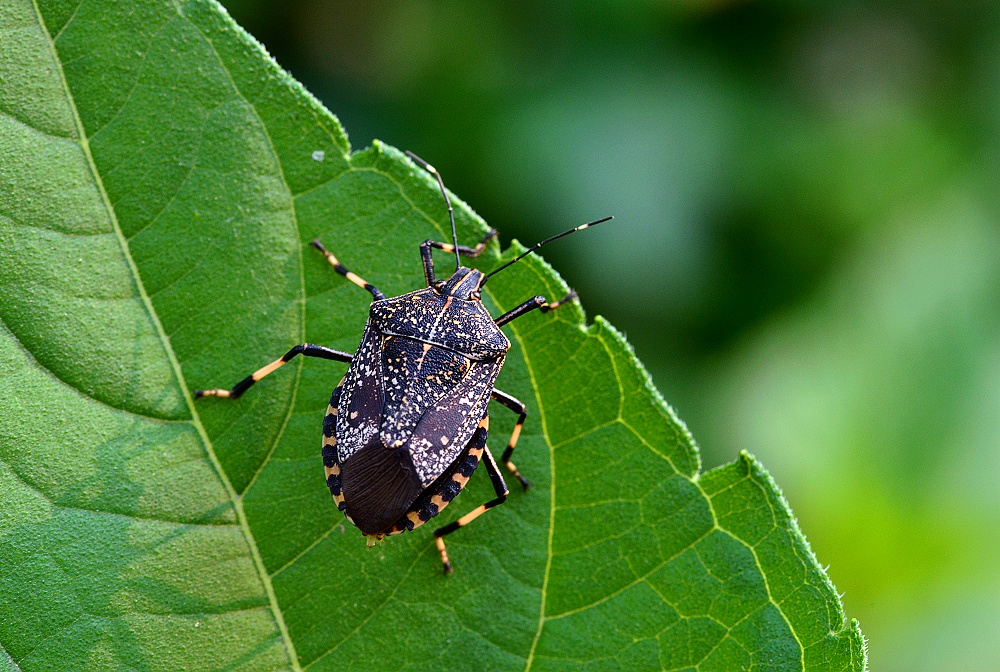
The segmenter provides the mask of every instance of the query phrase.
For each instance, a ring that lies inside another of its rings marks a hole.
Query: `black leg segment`
[[[256,382],[279,368],[299,354],[308,357],[313,357],[348,363],[352,360],[353,356],[348,353],[324,347],[306,343],[301,345],[297,345],[280,358],[256,371],[236,384],[231,390],[218,389],[204,390],[196,390],[192,393],[196,399],[201,397],[210,396],[233,399],[237,399]]]
[[[452,572],[452,566],[448,558],[446,547],[443,537],[470,523],[488,510],[504,502],[509,494],[506,484],[500,471],[489,449],[484,447],[484,462],[494,488],[497,497],[480,506],[453,522],[438,529],[434,533],[437,548],[441,556],[444,574]]]
[[[420,250],[427,286],[432,286],[436,280],[435,276],[431,249],[438,249],[450,253],[454,252],[456,248],[453,243],[444,243],[426,239],[420,246]],[[498,231],[492,228],[474,248],[459,245],[457,249],[460,255],[472,258],[479,256],[485,249],[490,240],[498,236]]]
[[[343,266],[335,256],[325,248],[319,240],[316,239],[312,241],[311,245],[323,253],[336,272],[342,275],[353,283],[371,293],[375,300],[380,300],[385,299],[384,294],[375,287]]]
[[[454,243],[450,246],[455,254],[456,262],[456,269],[461,266],[458,248],[454,210],[440,173],[433,166],[410,151],[405,151],[406,155],[412,160],[433,175],[437,182],[447,207],[452,232],[453,232]]]
[[[577,297],[576,291],[572,290],[568,295],[557,301],[549,303],[541,296],[536,296],[497,318],[495,322],[498,326],[502,326],[536,309],[540,309],[544,313],[550,312],[556,309]]]
[[[499,390],[494,389],[491,395],[492,399],[519,415],[517,422],[513,430],[507,446],[502,456],[501,461],[504,465],[520,482],[525,491],[531,486],[530,482],[522,476],[510,459],[519,439],[522,428],[526,418],[526,407],[521,401]]]

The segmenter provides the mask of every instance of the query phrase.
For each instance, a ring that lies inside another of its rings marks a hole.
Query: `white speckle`
[[[311,157],[314,161],[321,162],[325,159],[325,152],[322,150],[316,150],[312,152]]]

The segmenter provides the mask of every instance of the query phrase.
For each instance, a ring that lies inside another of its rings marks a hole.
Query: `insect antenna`
[[[453,244],[456,261],[456,272],[461,266],[461,261],[453,207],[446,189],[442,178],[439,173],[433,166],[410,151],[406,151],[405,154],[435,177],[447,206],[453,239]]]
[[[574,233],[613,219],[613,216],[609,216],[573,228],[548,238],[536,244],[512,260],[504,264],[498,268],[485,275],[482,284],[484,284],[490,277],[514,264],[541,247],[556,240]]]

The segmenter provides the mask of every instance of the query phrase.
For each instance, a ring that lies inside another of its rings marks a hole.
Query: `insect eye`
[[[481,294],[479,291],[475,291],[470,294],[472,299],[476,300],[480,300],[481,298]]]
[[[434,289],[439,292],[443,289],[445,282],[440,280],[434,283]]]

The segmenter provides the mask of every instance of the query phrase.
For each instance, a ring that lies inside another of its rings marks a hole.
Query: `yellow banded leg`
[[[436,168],[410,151],[405,151],[406,155],[432,175],[436,181],[446,205],[454,241],[450,243],[444,243],[428,240],[421,245],[421,252],[427,285],[432,286],[435,282],[431,249],[433,247],[449,253],[455,253],[456,269],[461,266],[460,255],[475,257],[481,253],[490,239],[497,236],[496,230],[490,230],[475,248],[469,248],[458,244],[454,211],[449,195],[442,178]]]
[[[546,313],[550,312],[578,297],[576,290],[571,290],[566,296],[559,300],[554,302],[548,302],[541,306],[540,307],[541,312]]]
[[[221,389],[195,390],[192,395],[197,398],[210,396],[233,399],[237,399],[254,384],[279,368],[299,354],[306,356],[344,362],[350,362],[353,356],[351,354],[307,343],[294,347],[279,359],[259,369],[239,382],[230,390]]]
[[[457,248],[460,254],[467,257],[474,258],[478,257],[486,248],[489,241],[498,236],[498,231],[495,229],[491,229],[479,242],[476,246],[471,248],[466,246],[461,245]],[[432,248],[441,250],[448,253],[453,253],[456,249],[454,245],[450,243],[444,243],[431,240],[427,240],[421,244]]]
[[[506,499],[509,493],[500,471],[489,449],[484,447],[484,461],[496,494],[496,498],[480,506],[453,522],[434,531],[437,547],[442,559],[443,572],[447,574],[451,572],[453,568],[448,558],[446,546],[443,537],[470,523],[488,510],[503,503]]]
[[[543,313],[547,313],[555,310],[570,301],[576,298],[577,294],[575,290],[571,290],[569,294],[557,301],[553,302],[548,302],[543,296],[536,296],[528,300],[499,317],[495,319],[496,326],[503,326],[508,323],[523,316],[532,311],[538,309]]]
[[[431,249],[438,249],[448,253],[454,253],[456,249],[454,244],[429,240],[425,240],[420,247],[421,256],[424,269],[427,286],[432,286],[435,282],[435,276]],[[472,258],[479,256],[486,248],[489,241],[499,235],[496,229],[491,229],[475,247],[458,246],[457,250],[460,255]]]
[[[519,439],[526,416],[526,409],[524,404],[517,399],[501,391],[494,389],[491,395],[493,399],[519,415],[518,420],[513,430],[507,446],[502,456],[501,461],[504,465],[520,482],[525,491],[531,486],[529,481],[521,475],[514,463],[510,459]]]
[[[435,540],[436,545],[441,557],[443,569],[443,573],[447,574],[452,572],[453,568],[449,560],[445,543],[442,537],[436,537]]]
[[[422,506],[410,510],[398,521],[393,526],[388,533],[390,537],[419,527],[441,512],[465,487],[481,460],[486,447],[489,425],[489,416],[483,416],[463,455],[458,458],[453,472],[449,480],[440,486]]]
[[[359,276],[345,268],[334,255],[326,249],[317,238],[310,244],[322,253],[333,267],[336,272],[342,275],[354,284],[364,289],[372,294],[375,300],[381,300],[386,298],[383,293],[379,290]]]

